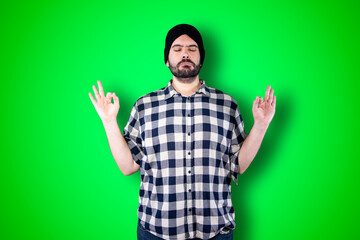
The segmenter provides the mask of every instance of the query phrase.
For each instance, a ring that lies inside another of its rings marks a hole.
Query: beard
[[[172,65],[169,60],[169,67],[171,72],[174,76],[178,78],[178,80],[184,83],[190,83],[194,81],[197,75],[198,75],[201,68],[200,64],[197,65],[190,60],[185,59],[181,61],[176,65],[177,66]],[[183,65],[185,66],[180,66],[181,62],[182,64],[184,62],[188,62],[192,64],[193,65],[193,69],[191,69],[191,66]]]

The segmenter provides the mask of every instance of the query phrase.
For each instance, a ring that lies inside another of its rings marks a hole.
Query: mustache
[[[185,59],[181,61],[176,65],[180,66],[180,64],[184,62],[188,62],[195,66],[195,63],[188,59]]]

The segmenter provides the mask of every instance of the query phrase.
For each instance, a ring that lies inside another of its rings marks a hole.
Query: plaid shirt
[[[245,137],[244,126],[236,101],[228,95],[218,90],[208,87],[202,79],[202,85],[199,90],[190,97],[186,97],[177,92],[172,86],[170,81],[166,87],[139,98],[134,105],[128,122],[124,130],[124,137],[128,144],[134,160],[140,165],[141,183],[140,188],[138,213],[139,223],[142,227],[158,237],[166,239],[187,239],[196,238],[207,239],[213,237],[226,227],[235,229],[235,214],[231,199],[231,178],[237,185],[237,175],[239,171],[238,154]]]

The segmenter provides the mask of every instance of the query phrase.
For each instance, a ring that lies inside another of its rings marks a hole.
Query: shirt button
[[[187,116],[190,117],[192,115],[188,114]]]
[[[188,136],[192,135],[190,134],[192,133],[188,132]]]
[[[188,152],[188,155],[192,154],[190,153],[192,152]]]
[[[190,207],[189,211],[191,212],[192,211]]]
[[[188,172],[190,175],[191,171],[191,170],[189,170]]]

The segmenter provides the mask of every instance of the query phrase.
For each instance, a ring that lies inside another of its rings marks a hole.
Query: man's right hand
[[[102,121],[105,122],[116,121],[116,117],[118,113],[120,105],[119,104],[119,100],[115,93],[112,93],[108,92],[105,97],[104,91],[101,83],[99,79],[97,82],[99,87],[99,93],[95,85],[92,86],[93,88],[96,100],[94,98],[91,92],[89,94],[91,100],[94,106]],[[113,97],[114,103],[110,102]]]

